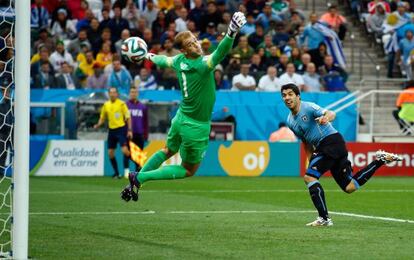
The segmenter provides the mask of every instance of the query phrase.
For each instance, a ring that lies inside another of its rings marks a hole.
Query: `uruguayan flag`
[[[399,49],[399,44],[397,35],[396,31],[401,27],[407,23],[411,21],[409,16],[401,16],[397,13],[393,13],[393,14],[388,15],[387,19],[384,23],[382,27],[383,31],[384,34],[382,38],[384,45],[384,50],[386,54],[387,54],[398,51]]]
[[[328,54],[332,56],[334,60],[334,63],[338,64],[341,68],[346,68],[346,63],[345,56],[343,52],[343,49],[342,44],[336,32],[331,29],[325,24],[321,22],[317,22],[313,25],[313,28],[319,31],[325,36],[325,40],[324,41],[327,47]]]

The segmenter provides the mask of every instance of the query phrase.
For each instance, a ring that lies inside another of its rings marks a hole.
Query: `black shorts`
[[[352,179],[352,169],[350,161],[347,159],[348,153],[346,147],[345,142],[341,134],[335,133],[323,139],[316,149],[312,155],[310,159],[309,165],[306,171],[306,175],[314,177],[318,179],[326,172],[330,170],[335,180],[342,189],[346,187]]]
[[[122,127],[113,129],[109,129],[108,134],[107,143],[108,141],[108,149],[116,149],[118,143],[121,145],[119,146],[123,146],[127,145],[127,127],[126,126]]]

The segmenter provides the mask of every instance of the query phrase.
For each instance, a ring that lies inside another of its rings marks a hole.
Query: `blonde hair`
[[[174,43],[179,49],[181,49],[183,48],[182,44],[183,45],[184,40],[194,35],[189,31],[183,31],[181,32],[180,32],[175,36]]]

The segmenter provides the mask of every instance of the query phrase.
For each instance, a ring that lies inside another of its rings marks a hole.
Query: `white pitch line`
[[[414,220],[401,219],[395,218],[385,217],[366,215],[358,214],[343,212],[332,212],[332,211],[328,213],[332,215],[337,215],[344,216],[360,218],[369,219],[380,220],[393,222],[397,222],[414,224]]]
[[[33,215],[141,215],[154,214],[157,212],[153,211],[140,211],[136,212],[31,212],[28,214]]]
[[[145,190],[140,190],[140,192],[145,193],[301,193],[303,192],[308,194],[308,190],[304,189],[297,189],[275,190],[270,190],[272,189],[266,190],[147,190],[143,189]],[[29,194],[94,194],[117,193],[121,192],[117,190],[107,190],[105,191],[101,190],[91,191],[86,190],[82,191],[33,191]],[[374,190],[366,189],[361,191],[365,193],[409,193],[414,192],[414,189],[410,190],[405,190],[401,189],[391,190],[380,189]],[[343,193],[343,191],[339,189],[325,189],[325,192],[334,192]]]
[[[163,214],[181,214],[185,215],[196,214],[286,214],[292,213],[295,214],[306,214],[310,213],[315,214],[316,212],[312,210],[218,210],[216,211],[157,211],[142,211],[134,212],[130,211],[122,212],[30,212],[29,214],[34,216],[51,215],[140,215]],[[405,223],[414,224],[414,220],[385,217],[368,215],[358,214],[343,212],[339,212],[331,211],[330,214],[335,215],[357,218],[377,220],[391,222]]]

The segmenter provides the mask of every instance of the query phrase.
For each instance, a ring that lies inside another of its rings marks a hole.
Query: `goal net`
[[[12,0],[0,0],[0,214],[0,255],[3,257],[11,256],[11,244],[12,206],[12,181],[11,177],[12,173],[13,157],[13,136],[14,114],[13,104],[14,88],[14,23],[15,19],[14,4]]]

